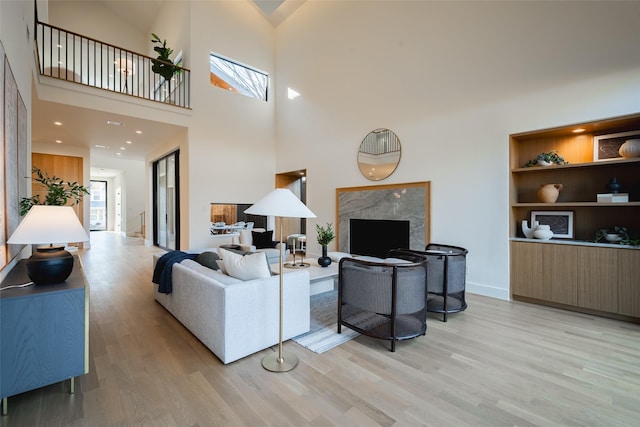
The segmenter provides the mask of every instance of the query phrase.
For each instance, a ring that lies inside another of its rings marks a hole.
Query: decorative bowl
[[[605,235],[605,238],[608,242],[613,243],[621,242],[622,238],[619,234],[612,233],[610,233]]]

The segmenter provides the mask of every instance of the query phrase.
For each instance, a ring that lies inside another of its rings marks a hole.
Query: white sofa
[[[168,294],[158,293],[158,285],[153,284],[155,299],[189,330],[225,364],[229,363],[279,343],[279,276],[275,275],[268,278],[245,281],[239,280],[204,266],[188,258],[173,265],[172,278],[172,292]],[[310,284],[308,271],[301,270],[288,273],[284,276],[283,295],[283,341],[309,331],[310,327]],[[154,254],[154,268],[156,262],[162,254]]]

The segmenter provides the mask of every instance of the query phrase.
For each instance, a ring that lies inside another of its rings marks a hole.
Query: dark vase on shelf
[[[617,194],[620,190],[621,189],[621,185],[622,184],[618,183],[617,178],[610,178],[609,182],[606,187],[609,192],[613,194]]]
[[[332,263],[331,258],[327,256],[327,247],[326,245],[322,245],[322,255],[318,260],[318,264],[322,267],[327,267]]]

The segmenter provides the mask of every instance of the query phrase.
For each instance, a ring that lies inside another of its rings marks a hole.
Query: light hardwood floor
[[[76,381],[76,395],[68,395],[68,381],[9,398],[9,415],[1,418],[1,426],[421,426],[640,426],[640,325],[522,303],[504,301],[468,294],[468,311],[450,316],[447,324],[430,315],[427,336],[399,343],[395,353],[388,352],[388,343],[362,336],[319,356],[292,342],[285,343],[285,352],[298,355],[301,364],[289,373],[275,374],[263,370],[259,361],[271,348],[225,366],[151,297],[152,254],[158,249],[143,246],[140,240],[123,238],[113,233],[91,233],[92,249],[80,251],[90,288],[90,372]]]

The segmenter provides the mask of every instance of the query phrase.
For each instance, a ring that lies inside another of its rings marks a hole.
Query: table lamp
[[[311,211],[288,189],[279,188],[274,190],[243,212],[254,215],[275,216],[279,222],[279,227],[280,231],[279,236],[280,247],[279,266],[279,287],[280,291],[279,310],[279,335],[278,352],[265,356],[262,361],[263,368],[273,372],[286,372],[292,370],[298,363],[298,359],[294,354],[285,358],[282,351],[283,329],[283,287],[282,228],[282,217],[305,218],[312,218],[317,216]]]
[[[43,285],[60,283],[65,281],[71,273],[74,261],[72,255],[64,249],[66,242],[82,242],[90,240],[72,207],[66,206],[33,205],[7,242],[11,244],[42,244],[36,250],[26,262],[28,277],[37,285]]]

